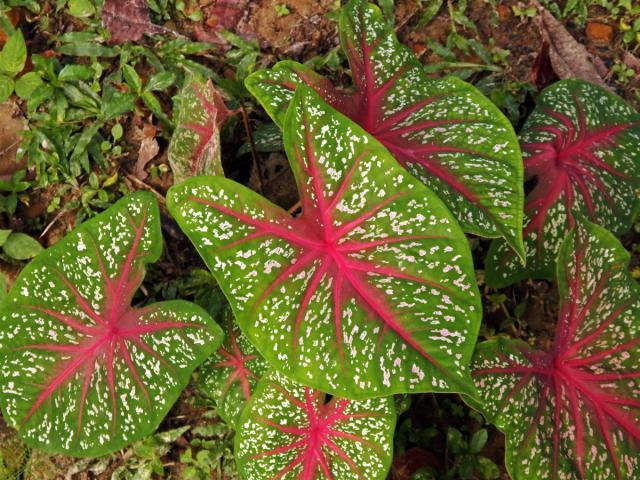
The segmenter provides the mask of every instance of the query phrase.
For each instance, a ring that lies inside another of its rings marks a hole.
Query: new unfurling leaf
[[[228,179],[217,177],[194,178],[171,189],[166,205],[204,258],[233,308],[239,326],[270,364],[306,385],[347,398],[361,398],[413,391],[471,391],[468,367],[479,326],[480,305],[468,243],[452,215],[436,195],[401,168],[380,144],[355,124],[329,106],[310,88],[302,84],[291,103],[284,130],[284,145],[301,194],[302,214],[295,218],[248,189]]]
[[[18,429],[27,444],[49,451],[81,456],[94,456],[109,453],[149,434],[156,428],[189,380],[191,373],[222,341],[222,332],[205,311],[193,304],[183,301],[162,302],[135,309],[130,303],[144,277],[146,265],[157,260],[162,250],[158,205],[152,194],[136,193],[121,200],[108,210],[83,224],[54,246],[39,255],[20,274],[0,312],[0,397],[4,418]]]
[[[226,106],[221,95],[215,88],[211,80],[203,82],[193,78],[184,88],[180,96],[180,106],[176,129],[172,137],[168,154],[169,160],[176,184],[190,177],[201,175],[224,175],[221,159],[220,138],[220,129],[228,117],[233,114]]]

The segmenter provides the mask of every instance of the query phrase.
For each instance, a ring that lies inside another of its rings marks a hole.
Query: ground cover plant
[[[522,168],[519,150],[513,129],[507,119],[471,85],[452,77],[431,81],[413,54],[399,43],[377,7],[363,1],[350,1],[341,11],[339,23],[341,44],[349,60],[354,86],[352,92],[338,88],[306,66],[287,61],[278,64],[271,70],[259,72],[248,78],[247,86],[277,123],[283,125],[287,105],[299,83],[307,83],[335,108],[354,120],[375,137],[405,166],[443,199],[466,231],[491,237],[502,236],[522,256],[521,230]]]
[[[346,1],[320,0],[161,1],[85,0],[47,1],[0,0],[0,71],[12,86],[0,108],[0,473],[2,479],[345,479],[440,480],[636,478],[639,459],[637,345],[640,270],[639,163],[640,116],[632,105],[637,100],[633,5],[499,2]]]
[[[535,350],[525,343],[502,338],[479,344],[474,361],[473,374],[483,400],[480,409],[507,434],[507,466],[513,478],[633,478],[638,467],[637,441],[640,437],[640,426],[638,422],[638,380],[640,292],[637,282],[628,274],[629,255],[610,232],[587,222],[580,222],[568,235],[559,251],[557,273],[560,302],[558,323],[552,347],[547,351]]]

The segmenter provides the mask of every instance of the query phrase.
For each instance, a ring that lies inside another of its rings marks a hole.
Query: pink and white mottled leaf
[[[190,177],[201,175],[224,175],[221,159],[220,138],[220,129],[228,117],[234,113],[227,108],[221,95],[215,88],[211,80],[204,82],[198,80],[194,77],[189,81],[180,94],[180,105],[177,126],[172,137],[168,154],[171,167],[174,177],[174,183],[178,183]]]
[[[524,240],[527,263],[526,267],[511,253],[507,244],[499,240],[493,242],[487,257],[486,279],[490,285],[499,288],[529,277],[552,279],[555,272],[555,260],[562,241],[568,231],[582,216],[619,235],[625,233],[631,227],[638,203],[637,190],[640,182],[640,114],[618,97],[592,84],[575,80],[564,80],[545,89],[539,99],[535,110],[527,120],[521,134],[526,179],[536,182],[525,203]]]
[[[391,465],[393,446],[393,435],[396,419],[395,409],[392,397],[355,401],[334,397],[329,400],[326,394],[295,383],[274,371],[264,376],[239,420],[235,448],[236,459],[241,473],[246,480],[280,479],[285,480],[384,480]]]
[[[468,242],[451,214],[434,193],[402,169],[379,143],[358,126],[325,103],[311,88],[300,84],[285,121],[284,143],[301,195],[302,214],[296,218],[245,187],[222,177],[195,178],[170,189],[167,206],[203,257],[232,306],[239,326],[269,363],[301,383],[340,396],[356,399],[412,391],[468,391],[472,384],[468,369],[480,322],[480,304]]]
[[[199,384],[207,396],[213,399],[217,408],[217,412],[228,424],[235,426],[242,409],[251,396],[251,393],[264,373],[268,369],[268,365],[256,349],[240,331],[235,324],[230,310],[227,310],[225,326],[225,343],[199,368],[200,374]]]
[[[26,444],[49,451],[79,456],[96,456],[114,451],[153,432],[188,382],[192,371],[216,349],[222,340],[222,331],[204,310],[190,302],[176,301],[157,303],[141,308],[132,308],[130,303],[145,274],[145,265],[159,259],[162,247],[158,207],[154,195],[137,192],[121,200],[105,212],[84,223],[58,243],[41,254],[22,270],[0,312],[0,392],[4,418],[17,429]]]
[[[517,253],[523,257],[521,232],[523,196],[523,168],[516,136],[510,123],[502,113],[474,87],[454,77],[433,80],[428,78],[422,65],[409,49],[401,44],[377,7],[362,0],[351,0],[342,10],[340,21],[341,43],[350,63],[354,86],[350,91],[341,89],[303,65],[289,61],[280,62],[273,69],[260,71],[246,79],[247,86],[277,123],[283,125],[287,106],[297,85],[303,83],[312,87],[332,106],[355,121],[384,145],[402,165],[437,193],[468,232],[490,237],[504,237]]]
[[[554,343],[549,351],[538,351],[521,341],[501,339],[488,341],[479,345],[474,359],[473,374],[482,401],[475,405],[507,435],[506,463],[513,479],[592,480],[608,479],[629,480],[639,478],[640,471],[640,288],[628,272],[629,255],[614,236],[602,228],[586,221],[579,221],[559,250],[558,275],[560,302],[559,315]]]

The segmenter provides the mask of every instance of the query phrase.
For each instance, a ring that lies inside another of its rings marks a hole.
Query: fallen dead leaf
[[[603,45],[609,45],[613,38],[613,27],[607,24],[596,22],[590,22],[587,24],[586,31],[587,37],[591,40],[596,44]]]
[[[18,170],[26,167],[27,158],[25,157],[19,161],[16,160],[16,155],[22,138],[21,134],[25,127],[25,121],[18,107],[12,100],[8,100],[0,105],[0,117],[2,120],[0,123],[0,176],[9,176]]]
[[[554,70],[560,79],[573,78],[590,82],[607,89],[612,90],[604,81],[598,70],[599,59],[589,53],[585,46],[578,42],[566,29],[561,22],[555,19],[550,12],[538,4],[540,19],[541,33],[544,39],[549,45],[549,55]]]
[[[160,147],[156,139],[156,135],[157,129],[152,125],[146,124],[143,128],[143,133],[144,137],[141,142],[135,167],[135,174],[139,179],[144,180],[148,175],[145,169],[147,164],[160,152]]]
[[[249,0],[213,0],[212,4],[203,9],[206,25],[211,28],[222,30],[234,30],[241,17],[244,15]]]
[[[102,21],[103,25],[111,34],[110,42],[116,44],[131,41],[137,41],[141,39],[144,34],[148,34],[161,33],[167,31],[163,27],[153,24],[150,19],[149,9],[146,0],[105,0],[102,12]]]
[[[623,56],[623,61],[626,66],[633,69],[638,74],[640,74],[640,59],[639,59],[631,53],[629,52],[625,52]]]

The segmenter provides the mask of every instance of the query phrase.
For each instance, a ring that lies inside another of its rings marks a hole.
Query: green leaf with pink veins
[[[328,106],[311,88],[301,85],[292,101],[284,128],[284,144],[301,196],[302,214],[295,218],[252,191],[228,179],[214,177],[194,178],[170,189],[167,206],[206,261],[233,309],[239,327],[271,365],[303,384],[336,395],[355,399],[409,392],[434,391],[472,391],[468,369],[479,326],[481,309],[468,242],[452,215],[435,194],[399,166],[385,148],[353,122]]]
[[[597,86],[578,80],[566,80],[553,84],[542,92],[535,109],[527,120],[520,135],[525,167],[525,177],[533,186],[525,201],[524,240],[527,263],[524,267],[503,240],[494,240],[486,257],[486,282],[492,287],[501,288],[527,278],[553,279],[555,272],[555,262],[561,244],[569,230],[581,219],[587,219],[619,235],[626,233],[632,226],[640,205],[638,194],[640,179],[640,114],[620,98]]]
[[[632,480],[638,478],[640,469],[640,287],[628,272],[630,255],[612,234],[598,226],[580,218],[561,246],[557,264],[557,273],[560,302],[554,343],[548,351],[536,350],[522,341],[503,338],[480,343],[474,356],[473,375],[480,394],[479,402],[469,402],[506,434],[506,464],[513,480],[598,480],[605,479]]]
[[[200,374],[199,385],[206,395],[214,401],[218,415],[234,428],[241,412],[246,403],[250,398],[257,383],[268,368],[268,364],[262,357],[251,343],[239,330],[233,320],[231,310],[227,308],[224,325],[225,335],[225,340],[223,344],[199,369]]]
[[[224,175],[221,158],[220,135],[220,129],[228,117],[234,113],[227,108],[221,95],[215,88],[211,80],[200,81],[193,77],[183,89],[180,95],[180,105],[177,125],[172,138],[168,153],[169,160],[176,184],[190,177],[201,175]]]
[[[295,383],[275,371],[265,375],[258,385],[252,399],[244,410],[239,421],[235,447],[235,453],[240,472],[245,480],[265,480],[269,479],[296,480],[384,480],[391,465],[393,447],[393,434],[396,421],[396,415],[392,396],[356,401],[334,397],[329,400],[326,394]]]
[[[257,98],[276,123],[283,125],[287,107],[298,84],[308,84],[336,109],[355,121],[385,146],[404,167],[438,194],[467,232],[491,238],[503,237],[518,256],[525,258],[522,244],[523,166],[516,135],[509,121],[496,106],[471,85],[454,77],[431,79],[411,50],[400,43],[378,7],[363,0],[351,0],[341,10],[339,28],[342,47],[349,61],[353,82],[353,88],[343,89],[301,64],[290,61],[279,62],[272,69],[258,71],[246,79],[247,89]]]
[[[43,252],[23,269],[0,311],[0,401],[6,421],[18,429],[21,437],[28,445],[48,451],[78,456],[97,456],[113,452],[153,432],[189,381],[192,371],[218,347],[222,340],[222,331],[206,312],[196,305],[183,301],[168,301],[133,309],[131,302],[144,277],[146,265],[157,260],[163,250],[157,201],[151,193],[136,193],[123,198],[106,211],[81,225],[54,246]]]

